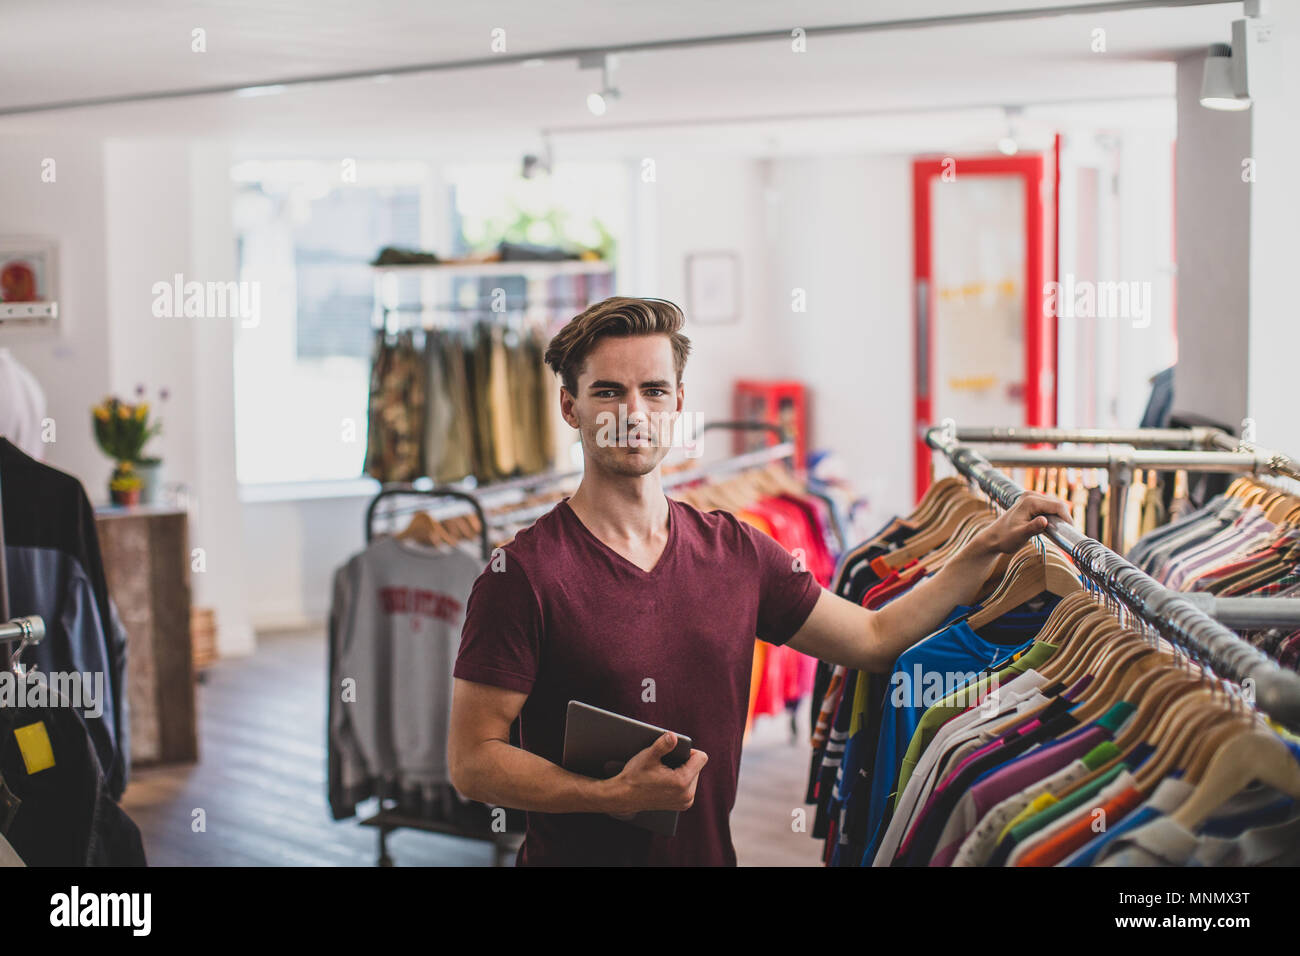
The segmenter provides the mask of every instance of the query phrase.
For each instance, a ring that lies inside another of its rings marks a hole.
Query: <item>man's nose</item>
[[[644,398],[639,394],[634,394],[628,398],[626,405],[626,414],[629,422],[644,422],[648,420],[648,413]]]

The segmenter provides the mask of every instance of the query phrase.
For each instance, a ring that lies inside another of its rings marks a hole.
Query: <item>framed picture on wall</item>
[[[687,319],[704,324],[724,324],[738,321],[740,312],[739,291],[739,257],[733,252],[703,252],[688,255],[686,265]]]
[[[57,318],[58,286],[58,249],[56,240],[26,237],[0,237],[0,328],[51,327]]]

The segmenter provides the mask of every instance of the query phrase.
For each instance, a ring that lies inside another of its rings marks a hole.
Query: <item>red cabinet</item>
[[[734,414],[738,421],[759,421],[781,425],[788,439],[795,443],[796,451],[795,464],[798,469],[805,469],[808,441],[806,388],[802,382],[787,380],[767,381],[755,380],[737,380],[734,389]],[[735,452],[741,453],[777,443],[776,435],[770,433],[738,431],[735,436]]]

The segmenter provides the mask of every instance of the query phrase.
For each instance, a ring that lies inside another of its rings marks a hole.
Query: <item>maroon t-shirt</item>
[[[774,644],[786,643],[804,623],[821,593],[817,581],[776,540],[724,511],[703,512],[670,498],[668,541],[655,569],[647,573],[603,543],[582,524],[565,499],[503,549],[505,554],[479,576],[469,597],[455,677],[530,694],[520,714],[521,745],[527,750],[561,765],[567,705],[574,699],[687,735],[710,757],[700,776],[693,805],[680,815],[675,836],[663,837],[600,813],[527,813],[527,832],[517,861],[522,865],[735,865],[728,818],[735,799],[756,636]]]

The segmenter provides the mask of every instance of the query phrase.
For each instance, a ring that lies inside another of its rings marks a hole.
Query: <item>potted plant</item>
[[[145,480],[155,478],[159,459],[144,457],[143,451],[146,444],[162,430],[161,422],[150,420],[150,407],[147,402],[127,403],[113,395],[92,409],[94,433],[100,448],[116,462],[110,483],[110,498],[116,504],[134,504],[140,501],[142,488],[155,482]],[[136,389],[137,396],[143,397],[144,389],[142,385]],[[149,488],[145,500],[152,500],[153,488]],[[165,389],[159,396],[166,400]]]
[[[143,483],[140,477],[134,473],[132,462],[119,461],[110,480],[110,495],[114,504],[126,506],[137,505],[140,500],[141,488]]]

